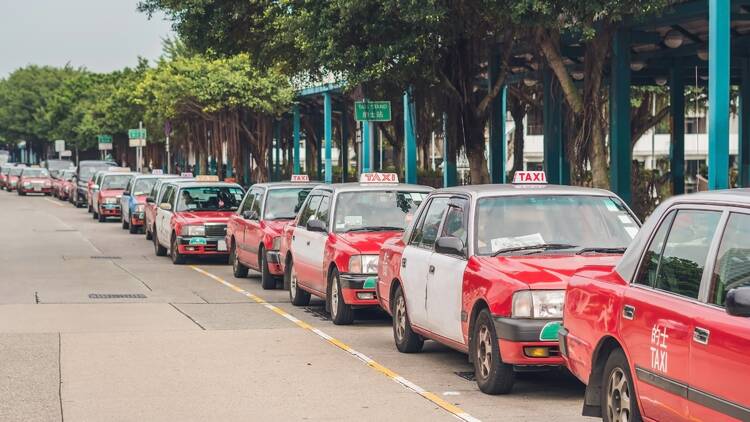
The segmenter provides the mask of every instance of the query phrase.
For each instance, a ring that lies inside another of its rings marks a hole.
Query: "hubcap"
[[[237,255],[236,250],[233,246],[232,251],[232,257],[233,269],[236,274],[238,271],[238,264],[239,264]]]
[[[482,378],[484,379],[488,377],[491,369],[492,359],[492,344],[490,331],[486,325],[481,325],[478,336],[476,349],[477,353],[477,361],[479,365],[479,371]]]
[[[334,318],[336,317],[338,309],[338,299],[339,295],[338,290],[338,280],[335,278],[332,279],[331,296],[331,313]]]
[[[293,267],[290,270],[290,294],[293,300],[296,297],[297,293],[296,288],[297,290],[297,277]]]
[[[406,323],[406,313],[405,302],[403,296],[399,294],[396,304],[396,334],[399,341],[403,340],[405,335]]]
[[[610,421],[626,422],[630,422],[630,391],[628,379],[622,369],[618,367],[611,372],[608,383],[607,392],[607,410]]]

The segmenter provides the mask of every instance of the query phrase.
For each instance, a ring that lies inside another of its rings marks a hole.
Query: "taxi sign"
[[[545,184],[547,183],[545,171],[517,171],[514,173],[513,184]]]
[[[111,172],[129,172],[131,171],[130,168],[126,167],[110,167],[109,170]]]
[[[193,177],[193,173],[189,172],[182,172],[180,175],[180,177],[188,177],[192,178]]]
[[[291,177],[291,182],[309,182],[309,176],[305,174],[292,174]]]
[[[361,173],[359,182],[363,184],[384,183],[399,183],[398,176],[396,173]]]
[[[163,175],[163,170],[161,169],[153,169],[152,171],[152,175]]]
[[[195,177],[196,182],[219,182],[219,177],[216,175],[200,175]]]

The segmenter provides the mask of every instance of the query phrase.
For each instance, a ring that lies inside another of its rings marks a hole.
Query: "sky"
[[[137,64],[138,55],[154,61],[161,53],[161,39],[174,35],[169,24],[161,14],[149,20],[147,15],[136,11],[137,0],[0,0],[0,78],[5,77],[15,69],[31,64],[62,66],[68,63],[75,67],[84,67],[92,71],[105,72]]]

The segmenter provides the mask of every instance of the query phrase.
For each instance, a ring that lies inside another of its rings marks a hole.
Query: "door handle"
[[[293,234],[292,239],[293,240],[297,239],[296,238]]]
[[[309,246],[311,242],[309,240],[308,242],[307,240],[306,245]]]
[[[401,263],[401,267],[404,268],[405,268],[407,263],[407,259],[406,258],[402,258]]]
[[[429,272],[430,274],[434,274],[435,273],[435,269],[434,265],[430,265],[429,268]]]
[[[629,320],[633,320],[635,315],[635,307],[631,305],[624,305],[623,310],[623,316],[624,318]]]
[[[693,341],[694,341],[701,344],[707,345],[709,340],[710,331],[706,329],[699,327],[695,327],[694,330],[693,337]]]

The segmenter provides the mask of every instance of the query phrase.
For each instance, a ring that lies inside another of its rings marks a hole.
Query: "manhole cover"
[[[75,229],[56,229],[55,232],[77,232],[77,230]]]
[[[90,294],[87,296],[91,299],[145,299],[147,295],[141,294]]]
[[[121,259],[121,257],[119,256],[92,256],[89,258],[94,259],[99,259],[110,260]]]
[[[470,381],[476,381],[475,374],[475,373],[471,371],[466,371],[468,372],[454,372],[455,374],[464,379]]]

